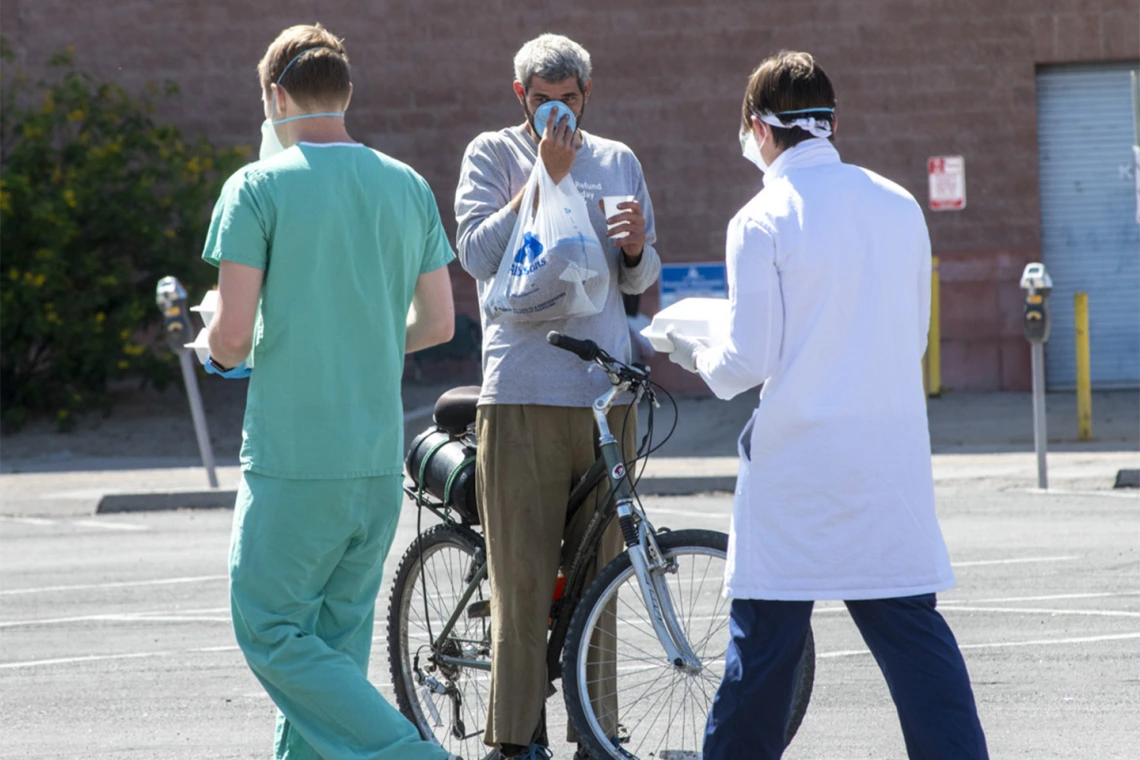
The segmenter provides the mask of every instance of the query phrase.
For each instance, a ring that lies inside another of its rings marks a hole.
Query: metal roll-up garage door
[[[1076,292],[1088,293],[1092,384],[1098,388],[1140,387],[1140,227],[1137,223],[1137,199],[1133,163],[1134,134],[1130,74],[1140,63],[1048,67],[1039,70],[1037,80],[1042,256],[1055,286],[1050,302],[1053,326],[1046,350],[1047,385],[1052,389],[1073,388],[1076,378],[1073,297]]]

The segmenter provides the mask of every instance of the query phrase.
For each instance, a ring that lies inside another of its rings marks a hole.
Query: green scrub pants
[[[400,476],[335,480],[297,480],[273,478],[246,472],[237,496],[230,554],[230,594],[235,635],[249,665],[279,709],[275,747],[276,760],[445,760],[449,755],[439,746],[422,740],[416,728],[385,700],[367,678],[375,606],[385,560],[394,537],[403,498]]]

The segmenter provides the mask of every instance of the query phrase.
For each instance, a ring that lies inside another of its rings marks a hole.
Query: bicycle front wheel
[[[657,542],[670,568],[666,583],[678,623],[702,667],[695,675],[678,669],[668,661],[654,631],[645,601],[627,551],[607,565],[587,590],[571,622],[564,651],[563,681],[568,716],[580,740],[595,758],[690,760],[700,758],[707,716],[722,678],[729,639],[730,602],[721,594],[727,550],[727,535],[714,531],[684,530],[657,535]],[[789,743],[802,721],[814,679],[814,644],[809,632],[787,736]]]

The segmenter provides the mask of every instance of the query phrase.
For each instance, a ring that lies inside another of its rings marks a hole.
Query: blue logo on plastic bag
[[[527,231],[524,235],[524,242],[515,255],[511,269],[511,276],[523,276],[531,273],[545,265],[545,260],[539,261],[544,251],[542,243],[531,233]]]

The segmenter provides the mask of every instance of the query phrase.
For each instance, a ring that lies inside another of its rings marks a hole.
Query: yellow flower
[[[33,282],[34,286],[38,288],[42,286],[46,280],[46,276],[42,274],[38,274],[34,277]]]
[[[131,333],[129,329],[125,329],[120,332],[120,339],[124,341],[129,339]]]
[[[51,177],[52,184],[59,184],[62,180],[63,176],[60,167],[57,165],[53,170]]]
[[[200,165],[199,158],[196,156],[186,163],[186,169],[192,173],[196,173],[200,172]]]
[[[13,281],[18,280],[20,275],[18,270],[14,267],[9,269],[9,279]]]
[[[81,121],[85,118],[85,112],[80,109],[76,109],[68,114],[67,117],[68,122],[74,123]]]
[[[172,228],[166,228],[164,231],[165,237],[173,239],[176,235],[176,231]]]
[[[57,325],[62,323],[58,315],[54,310],[49,308],[47,312],[46,316],[48,323],[53,325]]]
[[[55,106],[54,98],[52,92],[48,90],[45,94],[42,110],[43,114],[47,115],[53,113]]]
[[[74,192],[70,189],[66,189],[63,195],[65,200],[69,207],[74,208],[77,206],[77,201]]]
[[[106,317],[105,313],[99,311],[95,316],[95,321],[97,324],[101,324],[105,321]]]
[[[42,136],[43,132],[29,124],[24,124],[23,129],[23,136],[27,139],[32,140],[37,139]]]
[[[123,346],[123,352],[129,356],[141,356],[145,351],[145,347],[141,345],[132,343],[129,343]]]
[[[57,414],[58,419],[63,420],[69,416],[69,412],[65,409],[60,409]]]
[[[239,145],[233,149],[236,154],[241,157],[246,157],[252,154],[252,150],[251,146],[247,145]]]
[[[0,211],[7,212],[11,211],[10,201],[11,195],[8,191],[0,191]]]
[[[46,248],[40,248],[36,253],[36,259],[42,261],[50,261],[53,257],[53,253],[50,249]]]
[[[121,369],[127,369],[129,366],[129,362],[125,360],[119,360],[118,363],[118,368]]]

